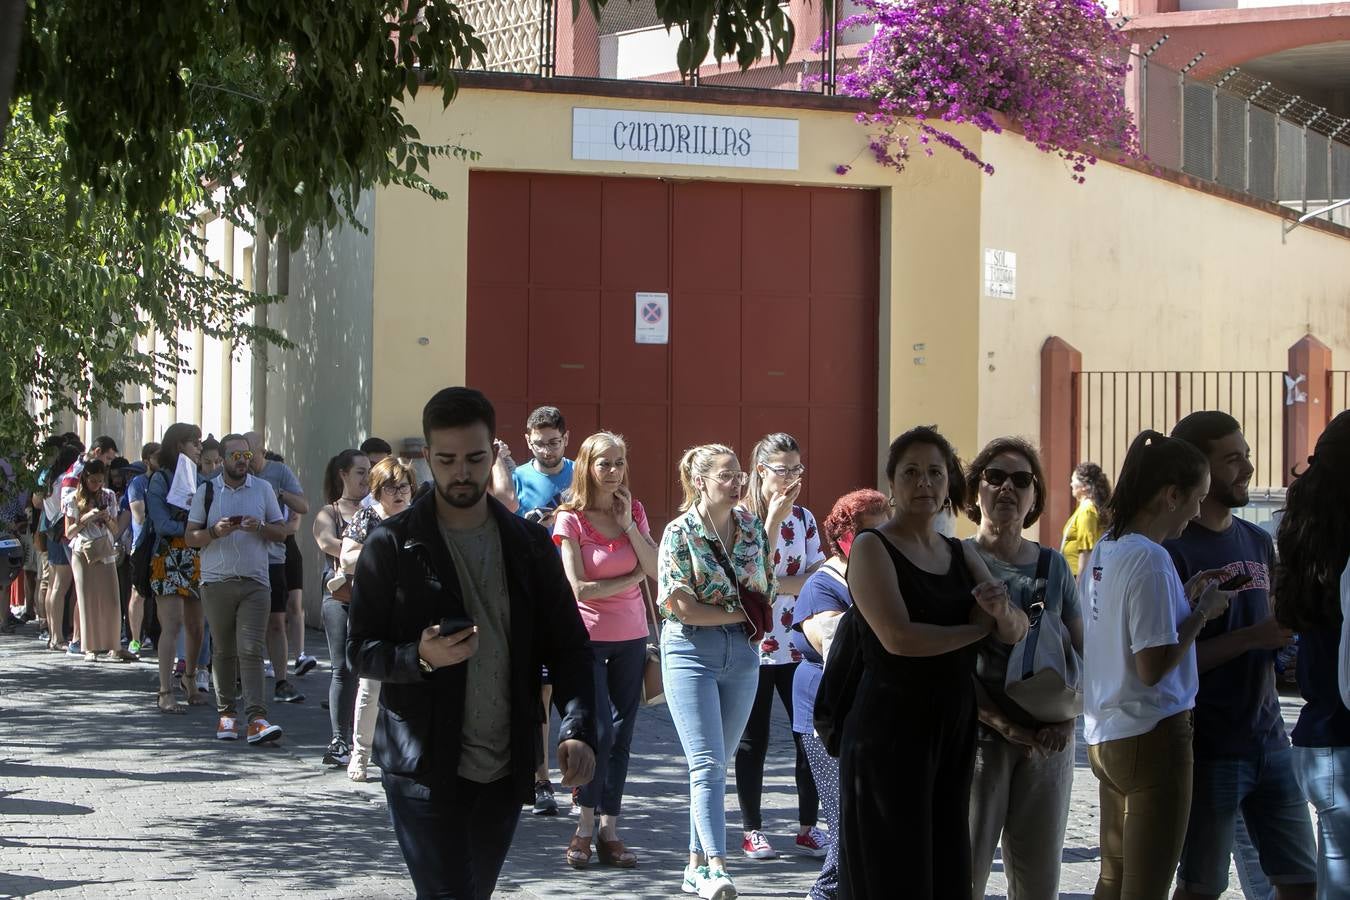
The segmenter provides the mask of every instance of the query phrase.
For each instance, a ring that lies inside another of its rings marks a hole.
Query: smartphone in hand
[[[1222,591],[1229,592],[1238,590],[1244,587],[1253,580],[1251,575],[1244,573],[1240,573],[1218,584],[1218,589]]]
[[[441,619],[439,626],[440,636],[447,636],[475,626],[473,620],[467,617],[446,617]]]

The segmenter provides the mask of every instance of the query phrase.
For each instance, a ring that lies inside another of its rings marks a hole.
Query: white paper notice
[[[1015,300],[1017,267],[1016,252],[985,248],[984,253],[984,275],[985,295],[992,298]]]
[[[665,293],[655,293],[637,292],[635,296],[635,342],[639,344],[667,344],[669,340],[669,296]]]

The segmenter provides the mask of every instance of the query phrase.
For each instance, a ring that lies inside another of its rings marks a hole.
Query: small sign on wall
[[[1016,299],[1016,252],[986,248],[984,252],[984,294],[990,298],[1003,299]]]
[[[664,293],[637,292],[635,296],[635,342],[639,344],[669,344],[669,295]]]

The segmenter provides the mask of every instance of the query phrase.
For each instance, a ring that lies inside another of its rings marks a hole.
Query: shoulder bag
[[[330,595],[335,599],[344,604],[350,602],[352,595],[352,576],[346,576],[341,585],[334,590],[330,589]],[[334,521],[334,527],[340,543],[346,528],[336,503],[329,505]],[[339,560],[330,556],[328,560],[332,571],[336,573],[341,571]]]
[[[1026,635],[1013,649],[1008,661],[1005,690],[1009,698],[1038,721],[1047,723],[1068,721],[1078,716],[1083,710],[1082,660],[1075,648],[1060,615],[1045,615],[1045,600],[1050,566],[1054,551],[1041,547],[1031,601],[1025,610],[1030,624]]]
[[[651,638],[659,643],[647,642],[646,656],[641,687],[641,704],[648,707],[658,705],[665,702],[659,645],[660,627],[656,613],[654,599],[651,594],[650,581],[644,578],[640,583],[644,606],[649,623],[652,627]]]

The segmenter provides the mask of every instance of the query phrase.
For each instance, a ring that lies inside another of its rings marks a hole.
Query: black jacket
[[[381,769],[438,789],[451,789],[457,781],[467,671],[464,663],[424,674],[419,665],[418,646],[422,630],[444,618],[466,615],[457,573],[437,522],[434,491],[370,532],[357,564],[349,610],[348,659],[356,674],[383,682],[374,746]],[[511,780],[522,803],[533,801],[534,770],[544,758],[540,726],[547,719],[540,700],[541,666],[547,666],[553,686],[553,702],[562,716],[560,739],[577,739],[596,747],[593,659],[589,640],[559,556],[545,528],[515,516],[490,496],[488,506],[499,527],[510,606]]]

